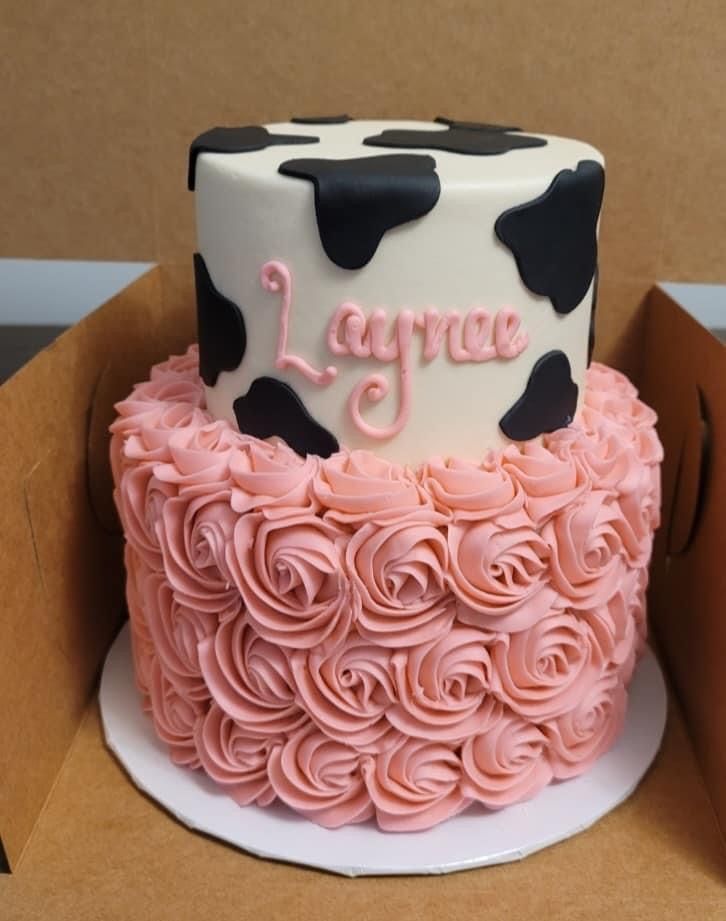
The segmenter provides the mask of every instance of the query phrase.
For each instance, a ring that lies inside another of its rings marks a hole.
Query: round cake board
[[[516,860],[581,832],[622,802],[633,792],[657,753],[665,726],[667,698],[663,677],[655,656],[649,650],[638,665],[632,681],[626,725],[614,747],[583,776],[550,785],[530,801],[493,812],[475,806],[432,829],[416,833],[383,833],[371,822],[331,830],[321,828],[278,803],[266,808],[237,806],[205,774],[172,764],[164,745],[156,738],[149,716],[142,711],[134,679],[128,623],[113,644],[103,669],[99,697],[106,742],[137,786],[190,828],[198,830],[261,857],[314,867],[345,875],[440,874]]]

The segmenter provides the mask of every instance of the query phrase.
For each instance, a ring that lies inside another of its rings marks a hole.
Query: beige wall
[[[187,261],[193,246],[192,197],[185,189],[186,151],[191,137],[211,125],[279,119],[298,114],[346,110],[353,115],[430,117],[437,114],[523,124],[524,128],[583,137],[603,150],[609,164],[603,225],[598,355],[629,365],[636,357],[627,353],[629,324],[640,296],[654,278],[726,280],[726,8],[722,0],[642,0],[517,2],[476,0],[304,0],[300,2],[117,0],[91,3],[5,0],[0,17],[0,63],[3,137],[0,158],[0,255]]]

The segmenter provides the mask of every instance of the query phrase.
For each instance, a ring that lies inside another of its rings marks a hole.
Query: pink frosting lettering
[[[528,334],[521,329],[521,320],[516,311],[505,307],[496,314],[494,325],[495,352],[502,358],[513,358],[519,355],[527,346],[529,342]]]
[[[377,307],[367,318],[359,306],[351,302],[343,302],[335,310],[327,329],[327,345],[333,355],[363,359],[373,358],[384,363],[399,362],[399,406],[394,420],[386,426],[375,426],[363,418],[361,406],[364,397],[371,403],[378,403],[387,396],[390,386],[385,376],[375,373],[367,375],[353,389],[347,402],[354,425],[368,437],[383,440],[392,438],[404,428],[410,416],[412,396],[411,349],[414,330],[423,331],[422,355],[427,362],[437,358],[445,338],[450,359],[455,362],[484,362],[498,357],[508,359],[516,357],[528,344],[528,334],[521,329],[521,321],[517,312],[506,307],[493,316],[483,308],[472,308],[463,319],[459,312],[452,310],[443,315],[433,307],[418,315],[405,308],[395,318],[389,330],[386,310]],[[303,358],[287,350],[292,300],[292,280],[290,270],[281,261],[273,260],[263,264],[260,275],[262,286],[269,292],[282,294],[275,366],[280,369],[293,368],[317,386],[326,387],[337,377],[338,369],[333,364],[320,371]]]
[[[363,418],[361,405],[364,397],[371,403],[378,403],[386,397],[390,389],[389,381],[382,374],[372,373],[361,379],[350,394],[348,405],[353,424],[368,437],[382,440],[394,437],[403,429],[410,415],[412,395],[411,364],[411,350],[414,330],[423,331],[422,356],[428,362],[437,357],[446,338],[449,358],[456,363],[489,361],[497,357],[510,359],[515,357],[528,345],[528,336],[521,328],[520,315],[506,307],[494,316],[482,308],[474,308],[463,318],[456,310],[443,315],[433,307],[418,315],[409,310],[403,310],[396,316],[387,339],[387,313],[378,307],[367,318],[359,306],[351,302],[343,302],[338,306],[328,326],[327,344],[333,354],[342,357],[373,358],[384,363],[399,362],[399,407],[394,421],[386,426],[376,427]]]
[[[442,317],[438,311],[432,308],[426,311],[423,316],[417,318],[417,327],[424,329],[424,348],[423,352],[424,358],[428,361],[432,360],[437,357],[442,343],[447,331],[449,323],[448,316]]]
[[[371,356],[370,342],[365,338],[367,333],[367,320],[360,307],[354,303],[344,302],[337,308],[329,325],[327,340],[329,349],[333,354],[341,356],[352,356],[360,358],[367,358]]]
[[[279,332],[275,365],[278,369],[292,367],[313,383],[320,386],[328,386],[337,375],[337,368],[331,365],[321,371],[316,369],[301,357],[288,353],[287,349],[292,293],[292,281],[290,273],[286,266],[278,261],[269,261],[263,265],[260,276],[263,287],[268,291],[275,293],[282,292],[282,302],[279,321]]]
[[[379,402],[387,395],[389,388],[388,380],[382,375],[374,373],[362,379],[354,388],[349,399],[349,407],[352,418],[359,430],[370,437],[378,439],[388,439],[399,433],[407,423],[410,413],[412,398],[412,386],[410,364],[410,345],[416,316],[410,311],[404,310],[397,317],[394,336],[388,343],[384,342],[385,313],[380,309],[371,316],[370,327],[371,355],[381,361],[388,362],[399,359],[399,408],[395,419],[390,425],[378,428],[365,421],[362,417],[360,404],[364,395],[372,402]]]
[[[464,326],[464,347],[471,361],[487,361],[496,357],[498,352],[498,345],[487,344],[491,336],[492,322],[491,315],[485,310],[481,308],[475,308],[467,315]],[[501,314],[497,314],[497,319]]]

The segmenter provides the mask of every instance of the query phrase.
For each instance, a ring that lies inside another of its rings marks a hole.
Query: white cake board
[[[667,695],[660,667],[649,650],[638,666],[632,682],[626,725],[614,747],[583,776],[548,786],[531,801],[491,813],[476,806],[428,831],[416,833],[382,833],[372,822],[331,830],[321,828],[279,803],[265,809],[254,806],[240,808],[202,773],[173,765],[163,744],[156,738],[150,718],[142,711],[133,676],[128,623],[114,642],[106,660],[100,686],[100,708],[107,743],[138,787],[190,828],[204,832],[261,857],[315,867],[345,875],[440,874],[516,860],[582,831],[625,800],[633,791],[657,754],[666,721]]]

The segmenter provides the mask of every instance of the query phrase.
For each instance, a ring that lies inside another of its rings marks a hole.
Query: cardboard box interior
[[[0,221],[0,254],[11,256],[159,259],[163,264],[72,329],[0,389],[0,507],[3,511],[0,581],[6,598],[0,623],[0,835],[11,874],[0,878],[0,916],[91,917],[137,915],[152,903],[154,918],[183,917],[197,903],[210,918],[311,914],[315,918],[477,915],[495,917],[619,918],[724,917],[726,809],[726,677],[720,663],[726,643],[722,610],[726,428],[724,348],[660,293],[645,297],[655,278],[723,280],[723,242],[726,237],[725,21],[719,0],[594,4],[562,0],[543,5],[505,2],[356,3],[180,4],[131,0],[61,7],[31,1],[4,11],[0,47],[6,98],[12,100],[12,129],[6,133],[0,171],[6,220]],[[664,473],[664,518],[653,565],[652,620],[676,691],[663,750],[636,796],[588,832],[519,864],[440,879],[346,880],[256,860],[189,832],[139,794],[103,746],[93,690],[103,656],[123,617],[120,539],[112,505],[106,431],[114,404],[157,361],[194,339],[190,276],[193,201],[183,189],[189,138],[213,124],[265,121],[347,109],[354,115],[517,119],[527,128],[587,138],[605,152],[609,173],[602,232],[597,357],[630,372],[659,412],[667,457]]]

